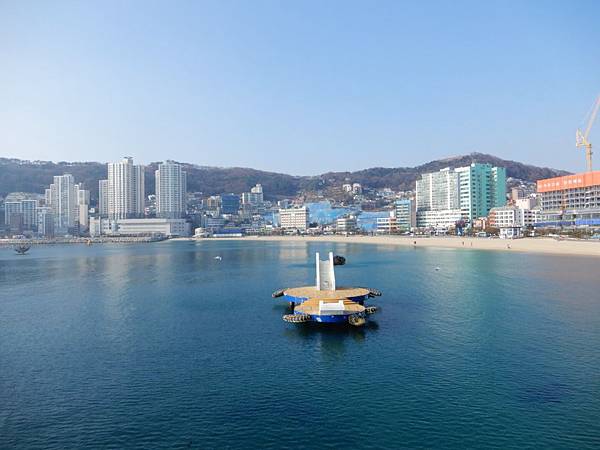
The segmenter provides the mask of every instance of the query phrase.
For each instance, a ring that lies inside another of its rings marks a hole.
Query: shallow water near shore
[[[7,249],[0,251],[0,448],[311,448],[318,447],[383,448],[521,448],[525,447],[592,448],[600,447],[600,268],[596,258],[317,242],[185,241],[150,244],[34,247],[23,257]],[[338,284],[370,286],[384,292],[372,302],[382,307],[363,328],[292,325],[280,319],[288,311],[282,299],[271,299],[271,292],[282,287],[313,284],[315,251],[345,255],[348,265],[336,268]]]

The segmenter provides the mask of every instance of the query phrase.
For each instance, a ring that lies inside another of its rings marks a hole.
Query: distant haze
[[[424,6],[419,2],[279,1],[145,2],[24,2],[0,1],[0,156],[29,159],[107,162],[129,154],[142,163],[170,159],[210,166],[247,167],[303,175],[377,167],[414,166],[426,161],[477,151],[536,165],[578,171],[585,169],[584,151],[574,148],[574,135],[600,88],[600,1],[540,2],[435,2]],[[600,124],[596,124],[590,139],[600,147]]]

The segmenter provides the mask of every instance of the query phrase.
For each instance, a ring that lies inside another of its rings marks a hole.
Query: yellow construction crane
[[[586,151],[587,170],[592,172],[592,145],[589,139],[589,134],[597,114],[600,108],[600,94],[596,99],[587,117],[587,125],[585,131],[582,132],[581,129],[577,129],[576,134],[576,147],[584,147]]]

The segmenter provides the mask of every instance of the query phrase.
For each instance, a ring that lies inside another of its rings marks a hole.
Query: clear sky
[[[129,154],[142,162],[170,159],[207,165],[251,167],[297,174],[315,174],[330,170],[354,170],[376,166],[411,166],[442,157],[478,151],[520,161],[575,171],[585,169],[584,152],[574,147],[574,134],[600,89],[600,1],[403,2],[399,1],[211,1],[0,1],[0,156],[33,159],[110,161]],[[591,135],[600,162],[600,119]]]

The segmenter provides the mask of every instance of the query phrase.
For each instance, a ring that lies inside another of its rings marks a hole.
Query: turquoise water
[[[34,247],[26,257],[0,249],[0,448],[373,448],[598,448],[600,444],[600,269],[597,259],[527,255],[514,253],[401,248],[366,245],[207,241],[127,245]],[[313,282],[313,252],[332,249],[347,258],[349,265],[338,268],[338,281],[380,288],[385,295],[376,301],[383,308],[364,329],[335,329],[287,324],[281,320],[286,307],[269,296],[276,288]]]

